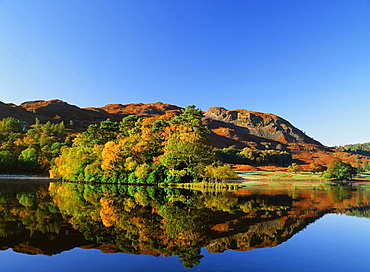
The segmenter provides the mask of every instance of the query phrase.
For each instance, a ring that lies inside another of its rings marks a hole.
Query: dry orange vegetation
[[[123,104],[109,104],[103,107],[99,108],[111,114],[126,115],[132,114],[143,115],[162,115],[168,113],[181,114],[181,109],[180,107],[168,104],[164,104],[160,102],[145,104],[142,103],[130,104],[121,105]],[[86,108],[89,109],[91,108]]]

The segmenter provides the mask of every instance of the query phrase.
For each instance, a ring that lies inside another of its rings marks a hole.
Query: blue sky
[[[98,107],[113,103],[150,103],[159,101],[182,106],[193,104],[206,111],[210,106],[220,106],[230,109],[244,109],[277,114],[325,145],[338,145],[370,141],[370,1],[319,0],[315,1],[257,1],[148,0],[136,1],[54,0],[0,0],[0,101],[18,104],[25,101],[42,99],[47,100],[57,98],[81,107],[93,106]]]

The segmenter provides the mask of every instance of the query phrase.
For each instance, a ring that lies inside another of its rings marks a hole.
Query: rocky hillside
[[[275,149],[286,150],[292,153],[296,162],[307,163],[315,162],[319,164],[326,164],[335,157],[345,157],[347,161],[355,160],[348,153],[326,147],[317,141],[311,138],[284,119],[272,114],[256,112],[241,109],[237,110],[230,110],[220,107],[213,107],[205,112],[204,124],[210,127],[211,131],[209,138],[216,148],[226,148],[230,147],[241,148],[247,147],[261,149]],[[119,121],[128,115],[135,114],[144,116],[161,115],[168,113],[175,114],[181,114],[181,107],[159,102],[147,104],[138,103],[134,104],[110,104],[103,107],[96,107],[82,108],[57,99],[48,101],[41,100],[25,102],[19,105],[0,103],[0,119],[11,116],[21,120],[26,126],[34,123],[37,117],[43,123],[50,121],[55,123],[64,122],[69,132],[84,132],[90,124],[98,123],[109,118],[114,121]]]
[[[291,142],[306,143],[320,145],[322,144],[309,137],[284,119],[278,116],[272,114],[250,111],[241,109],[239,110],[227,110],[222,107],[211,107],[205,114],[206,117],[234,125],[240,130],[259,137],[268,139],[286,144]]]
[[[232,146],[236,148],[242,148],[247,147],[259,149],[276,149],[288,151],[292,154],[296,162],[308,164],[314,162],[321,165],[327,164],[336,157],[344,157],[344,154],[339,154],[332,149],[322,145],[321,143],[313,139],[284,119],[276,115],[267,113],[255,112],[242,109],[230,110],[220,107],[211,107],[205,114],[206,118],[205,122],[210,128],[212,132],[210,136],[213,145],[219,148],[226,148]]]

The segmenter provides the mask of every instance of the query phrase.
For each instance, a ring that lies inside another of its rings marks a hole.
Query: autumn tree
[[[322,172],[324,171],[324,167],[316,163],[311,163],[310,165],[310,169],[312,173],[317,173]]]
[[[303,170],[302,166],[301,166],[296,163],[292,163],[288,168],[288,171],[291,172],[295,173],[302,172]]]

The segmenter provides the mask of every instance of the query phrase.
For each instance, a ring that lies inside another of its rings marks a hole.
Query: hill
[[[161,115],[168,113],[178,114],[181,112],[181,108],[173,105],[165,104],[160,102],[148,104],[136,103],[138,104],[128,104],[124,105],[120,104],[109,104],[103,107],[97,108],[95,107],[81,108],[77,106],[69,104],[56,98],[55,100],[45,101],[44,100],[28,101],[23,103],[18,106],[13,104],[7,104],[0,102],[0,119],[11,116],[20,120],[26,125],[34,124],[35,118],[39,119],[43,123],[49,121],[55,123],[59,123],[63,121],[70,132],[81,132],[86,130],[89,125],[98,123],[109,118],[113,121],[119,121],[126,116],[134,114],[145,116],[156,115]]]
[[[341,158],[352,163],[363,163],[366,159],[365,155],[352,154],[342,149],[333,149],[325,146],[308,136],[285,119],[273,114],[249,111],[244,109],[230,110],[220,107],[211,107],[205,114],[204,122],[211,130],[209,138],[215,148],[240,148],[249,147],[255,149],[276,149],[290,151],[297,163],[308,164],[314,162],[321,165],[325,165],[335,158]],[[59,123],[63,121],[68,131],[74,133],[85,131],[89,125],[98,123],[109,118],[113,121],[119,121],[126,116],[134,114],[145,116],[169,114],[179,115],[182,108],[177,106],[159,102],[147,104],[138,103],[134,104],[111,104],[101,107],[95,107],[81,108],[63,101],[57,99],[49,101],[39,100],[25,102],[19,105],[0,103],[0,119],[11,116],[20,120],[26,126],[32,124],[37,117],[42,123],[49,121],[53,123]]]

